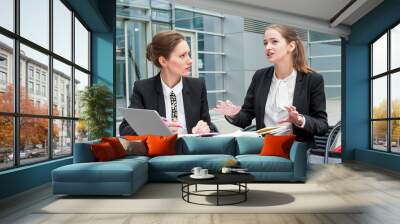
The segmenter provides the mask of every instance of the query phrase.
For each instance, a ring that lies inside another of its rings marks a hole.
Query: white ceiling
[[[350,34],[350,26],[374,8],[384,1],[382,0],[296,0],[171,0],[172,2],[201,9],[211,10],[232,15],[236,15],[268,22],[285,24],[301,28],[339,35],[345,37]],[[347,9],[335,17],[348,3],[352,3]]]

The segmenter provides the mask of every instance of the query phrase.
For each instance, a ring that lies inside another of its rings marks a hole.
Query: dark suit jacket
[[[217,131],[215,127],[211,122],[209,112],[206,89],[204,81],[200,79],[185,77],[183,77],[182,83],[183,87],[182,91],[183,97],[184,109],[186,122],[186,126],[188,133],[191,133],[192,129],[197,123],[200,120],[207,122],[210,127],[211,131]],[[156,76],[148,79],[136,81],[133,89],[133,93],[130,99],[130,108],[147,109],[156,110],[162,117],[166,117],[164,98],[160,75],[160,73]],[[126,135],[137,135],[130,126],[125,119],[124,119],[119,128],[120,134],[121,136]]]
[[[305,117],[306,123],[304,128],[300,128],[294,125],[293,126],[293,131],[296,136],[296,140],[305,142],[314,143],[314,135],[323,135],[328,129],[326,106],[326,102],[324,90],[324,83],[323,78],[320,74],[314,73],[306,74],[298,71],[297,75],[293,99],[293,104],[297,109],[297,111]],[[227,118],[228,121],[235,125],[243,128],[251,124],[253,118],[255,117],[257,129],[265,127],[264,122],[265,107],[274,71],[274,66],[262,69],[256,71],[249,87],[243,104],[240,113],[232,119]]]

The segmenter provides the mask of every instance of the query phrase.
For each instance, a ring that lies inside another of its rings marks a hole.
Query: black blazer
[[[306,123],[304,128],[300,128],[294,125],[293,126],[293,131],[296,136],[296,140],[305,142],[314,143],[314,135],[323,135],[328,129],[326,106],[326,100],[324,90],[324,81],[322,75],[315,73],[306,74],[298,71],[297,75],[293,99],[293,104],[297,109],[297,111],[305,117]],[[264,121],[265,107],[274,71],[274,66],[262,69],[256,71],[253,77],[240,112],[233,119],[227,118],[230,123],[243,128],[251,124],[254,117],[256,118],[256,123],[257,129],[265,127]]]
[[[211,122],[209,112],[207,97],[207,93],[204,80],[193,78],[183,77],[182,82],[183,87],[182,91],[187,132],[191,133],[192,129],[197,123],[200,120],[207,122],[212,132],[217,130]],[[159,73],[158,75],[148,79],[136,81],[133,89],[133,93],[130,99],[130,108],[145,109],[149,109],[156,110],[161,116],[166,117],[164,98],[160,75]],[[136,135],[135,131],[130,126],[124,118],[119,128],[120,135]]]

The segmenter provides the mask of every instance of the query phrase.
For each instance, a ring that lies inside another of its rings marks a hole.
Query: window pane
[[[331,55],[340,55],[341,53],[341,42],[339,41],[335,42],[325,43],[319,43],[311,44],[309,45],[310,49],[310,55],[312,56]]]
[[[170,10],[171,8],[171,3],[167,0],[152,0],[151,3],[151,7],[154,8],[163,9]]]
[[[22,36],[38,44],[47,49],[49,45],[49,0],[34,0],[36,1],[28,0],[20,0],[20,31]]]
[[[72,121],[70,120],[53,120],[53,157],[59,157],[69,155],[73,154],[72,153]]]
[[[189,11],[177,9],[175,11],[175,26],[180,28],[193,29],[193,23],[194,13]]]
[[[117,0],[117,4],[121,4],[129,6],[129,5],[132,6],[137,6],[150,7],[150,0]]]
[[[49,158],[48,147],[48,119],[40,118],[21,117],[20,120],[20,163],[25,164],[32,163],[48,159]]]
[[[80,96],[81,92],[85,89],[85,87],[89,86],[89,75],[80,71],[80,70],[75,69],[75,95],[74,93],[75,99],[75,117],[79,117],[81,114],[80,100]]]
[[[9,116],[0,116],[0,166],[0,170],[5,168],[12,167],[14,162],[13,149],[14,148],[13,143],[13,118]]]
[[[72,117],[72,82],[71,67],[59,61],[54,59],[53,62],[53,92],[52,90],[53,96],[53,115],[67,117]]]
[[[222,37],[220,36],[210,35],[206,34],[198,33],[198,45],[199,51],[221,52],[222,52]]]
[[[166,22],[170,22],[171,20],[171,12],[166,10],[161,10],[153,9],[152,12],[152,19],[155,20]]]
[[[336,99],[336,100],[340,99],[341,95],[341,87],[329,87],[325,86],[325,92],[326,98],[327,100],[332,99]]]
[[[206,74],[203,73],[199,74],[199,77],[205,79],[206,88],[208,91],[213,90],[223,90],[224,88],[224,75],[220,74]]]
[[[48,56],[37,51],[22,44],[21,43],[20,52],[21,56],[20,61],[20,105],[21,113],[30,114],[34,114],[47,115],[48,113],[49,100],[48,93]]]
[[[373,149],[385,151],[387,151],[387,121],[376,121],[372,122],[372,133],[373,145]]]
[[[71,61],[71,52],[72,44],[71,46],[72,30],[72,23],[71,25],[72,12],[59,0],[53,0],[53,10],[54,8],[53,15],[54,18],[53,23],[53,41],[54,47],[53,51]]]
[[[200,13],[195,13],[194,16],[194,22],[193,20],[194,29],[202,31],[213,32],[218,33],[222,33],[222,19],[218,17],[208,15],[198,14]]]
[[[78,120],[80,121],[75,121],[75,143],[80,142],[84,142],[88,140],[88,131],[86,123],[84,120]]]
[[[322,75],[324,80],[324,84],[327,85],[341,85],[341,72],[323,72],[321,73]]]
[[[400,120],[394,120],[392,121],[391,122],[391,143],[391,151],[393,152],[400,153]]]
[[[394,69],[400,67],[400,24],[391,30],[391,69]]]
[[[14,88],[13,61],[13,41],[10,39],[0,34],[0,112],[14,112]]]
[[[169,24],[157,23],[153,23],[152,26],[152,33],[154,34],[160,32],[160,31],[171,30],[171,26]]]
[[[341,39],[337,36],[336,36],[328,34],[322,33],[311,31],[310,32],[310,41],[321,41],[330,40]]]
[[[400,72],[398,72],[394,74],[391,74],[391,116],[395,118],[400,118],[400,92],[398,88],[400,85]]]
[[[216,107],[216,103],[220,100],[224,100],[223,95],[224,97],[224,93],[207,93],[207,96],[209,109],[215,108]]]
[[[0,3],[0,26],[7,29],[11,31],[14,31],[13,25],[14,26],[13,20],[14,14],[13,4],[13,0],[1,0]]]
[[[331,70],[340,70],[341,68],[341,57],[339,56],[337,57],[318,58],[311,58],[310,60],[310,64],[312,68],[318,70],[316,71]]]
[[[387,34],[385,34],[375,42],[372,46],[373,50],[372,55],[373,76],[387,71]]]
[[[198,67],[199,71],[222,71],[222,55],[206,54],[200,54],[199,52],[198,57]]]
[[[75,17],[75,63],[86,69],[89,69],[89,33],[79,20]]]
[[[117,15],[118,17],[129,18],[133,18],[131,19],[138,18],[146,19],[150,16],[147,15],[147,9],[137,8],[121,6],[122,5],[117,5]]]
[[[372,85],[373,89],[372,90],[372,95],[373,113],[372,118],[376,119],[377,118],[386,118],[388,117],[387,112],[387,76],[376,79],[374,79]]]

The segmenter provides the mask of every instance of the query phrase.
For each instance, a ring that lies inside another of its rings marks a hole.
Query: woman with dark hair
[[[183,35],[175,31],[164,31],[158,33],[153,37],[152,42],[147,45],[147,50],[146,57],[156,66],[160,69],[160,73],[152,78],[141,80],[135,82],[132,95],[130,99],[131,103],[129,107],[131,108],[155,110],[164,118],[165,122],[173,133],[177,133],[181,134],[190,133],[204,134],[216,130],[211,124],[208,105],[206,88],[203,80],[187,77],[193,64],[189,54],[190,49]],[[135,135],[135,132],[124,119],[119,128],[120,135]]]
[[[253,118],[256,118],[256,123],[257,129],[274,126],[279,126],[280,134],[296,134],[296,140],[306,142],[313,144],[314,140],[314,135],[320,135],[325,133],[328,129],[323,77],[319,74],[315,72],[308,66],[304,48],[301,40],[295,31],[287,26],[279,25],[271,25],[266,29],[264,37],[264,53],[269,61],[273,66],[261,69],[256,71],[249,87],[242,107],[237,106],[228,101],[218,103],[216,107],[216,111],[224,114],[226,119],[234,125],[244,128],[252,123]]]

